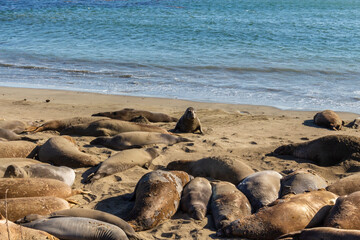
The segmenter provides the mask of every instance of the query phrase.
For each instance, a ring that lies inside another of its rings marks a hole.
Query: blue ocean
[[[306,110],[317,110],[328,109],[360,113],[360,1],[356,0],[168,0],[0,0],[0,86],[70,90],[124,95],[160,97],[198,101],[232,103],[275,106],[283,109]]]

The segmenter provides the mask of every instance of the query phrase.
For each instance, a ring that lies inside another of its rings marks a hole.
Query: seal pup
[[[141,110],[137,110],[129,108],[125,108],[119,111],[109,112],[103,112],[94,114],[91,116],[103,116],[108,117],[113,119],[117,119],[126,121],[130,121],[135,118],[141,116],[145,117],[147,119],[151,122],[174,122],[178,121],[178,119],[173,117],[171,117],[163,113],[157,113]]]
[[[0,142],[0,158],[30,158],[34,157],[37,151],[37,145],[31,142],[27,141],[11,141],[9,142]]]
[[[316,226],[323,221],[329,210],[330,205],[334,205],[337,195],[327,191],[313,191],[296,195],[289,194],[285,198],[276,200],[274,203],[261,209],[255,214],[238,219],[234,221],[229,225],[219,231],[218,230],[218,235],[254,239],[275,239],[280,236],[290,232],[302,230],[306,227],[311,227]]]
[[[269,204],[279,198],[280,192],[282,175],[275,171],[271,170],[265,170],[267,171],[262,171],[251,174],[238,184],[237,187],[247,198],[252,206],[253,212],[257,212],[261,208]]]
[[[279,237],[278,239],[281,240],[296,240],[318,240],[322,239],[331,240],[356,240],[360,239],[360,230],[337,229],[336,228],[326,227],[315,227],[317,228],[304,229],[300,231],[290,233]]]
[[[344,121],[342,121],[338,114],[331,110],[325,110],[321,112],[315,114],[314,118],[314,122],[316,125],[328,128],[332,130],[341,130],[342,126],[344,125]]]
[[[90,144],[95,145],[102,145],[109,148],[117,150],[121,150],[135,148],[141,148],[142,146],[154,144],[165,144],[170,145],[181,142],[189,142],[190,140],[185,138],[173,135],[163,133],[149,132],[127,132],[121,133],[116,135],[112,137],[99,137],[90,142]]]
[[[184,160],[174,161],[169,163],[166,168],[170,170],[177,170],[184,171],[195,177],[209,177],[218,180],[227,181],[232,183],[236,185],[245,178],[255,172],[250,167],[241,161],[233,158],[220,156],[212,157],[205,158],[195,161],[188,160]]]
[[[196,133],[194,132],[199,131],[200,134],[203,134],[202,127],[199,119],[196,115],[196,112],[194,108],[192,107],[188,107],[185,112],[182,116],[177,123],[175,127],[174,132],[191,133]]]
[[[339,180],[330,185],[326,188],[327,190],[341,196],[347,195],[357,191],[360,191],[360,173],[358,173],[342,178]]]
[[[207,212],[208,206],[212,193],[212,187],[210,183],[207,179],[200,177],[196,177],[187,184],[183,190],[180,204],[183,211],[188,213],[190,217],[191,217],[197,220],[201,220],[205,218]]]
[[[182,191],[184,186],[190,181],[190,177],[187,173],[180,171],[169,171],[157,170],[146,174],[141,178],[137,184],[134,192],[135,196],[135,204],[128,217],[128,223],[133,227],[135,231],[141,231],[150,229],[158,225],[163,220],[171,218],[176,212],[179,206]]]
[[[339,163],[345,160],[352,159],[356,160],[360,160],[360,139],[359,137],[343,135],[329,135],[313,140],[302,143],[298,143],[286,145],[281,146],[274,151],[274,155],[291,155],[299,158],[311,160],[315,162],[321,166],[331,166]]]
[[[211,182],[212,188],[211,209],[216,228],[220,229],[226,226],[235,220],[247,216],[251,215],[252,209],[250,203],[246,197],[242,192],[238,190],[234,184],[228,182],[220,181]]]

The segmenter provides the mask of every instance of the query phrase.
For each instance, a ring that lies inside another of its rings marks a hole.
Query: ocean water
[[[138,96],[150,96],[204,101],[275,106],[284,109],[314,110],[329,109],[360,113],[360,1],[354,0],[163,0],[0,0],[0,86],[58,89]]]

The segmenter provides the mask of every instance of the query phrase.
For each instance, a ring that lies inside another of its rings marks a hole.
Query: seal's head
[[[188,107],[186,110],[184,116],[185,114],[186,119],[195,119],[196,117],[196,112],[194,108],[192,107]]]

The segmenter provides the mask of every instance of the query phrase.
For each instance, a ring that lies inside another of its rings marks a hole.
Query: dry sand
[[[171,161],[183,159],[195,160],[205,157],[223,155],[232,156],[242,160],[256,171],[265,170],[271,170],[282,171],[288,169],[309,168],[313,169],[330,183],[341,177],[350,174],[350,168],[353,163],[330,167],[319,167],[307,161],[287,157],[282,159],[266,155],[281,145],[296,142],[301,142],[332,134],[343,134],[359,136],[359,129],[352,129],[346,128],[341,131],[334,131],[314,126],[312,122],[313,115],[317,112],[301,111],[285,111],[270,107],[260,106],[192,102],[188,101],[156,98],[135,97],[64,91],[14,88],[0,88],[0,100],[1,118],[8,120],[22,120],[30,124],[48,120],[69,118],[79,116],[90,116],[94,113],[108,111],[115,111],[124,108],[132,108],[165,113],[175,117],[180,117],[187,107],[191,106],[197,109],[197,113],[203,125],[204,135],[194,134],[180,134],[185,137],[192,139],[193,143],[180,143],[169,146],[157,145],[162,154],[155,159],[149,169],[135,167],[120,173],[100,179],[91,184],[83,184],[82,180],[95,170],[92,168],[78,169],[74,188],[88,190],[92,194],[76,195],[70,198],[81,204],[73,207],[93,208],[112,213],[121,217],[125,217],[132,207],[133,202],[129,201],[129,197],[139,179],[146,173],[153,169],[165,166]],[[157,227],[148,231],[140,232],[140,236],[144,239],[217,239],[212,218],[210,214],[202,221],[193,220],[180,210],[173,218],[164,222]],[[79,148],[85,152],[97,155],[104,160],[116,152],[109,149],[90,146],[89,143],[94,137],[75,137]],[[357,118],[359,114],[347,113],[338,113],[342,119],[349,122]],[[42,143],[57,132],[36,133]],[[175,128],[175,123],[157,123],[155,125],[168,129]]]

